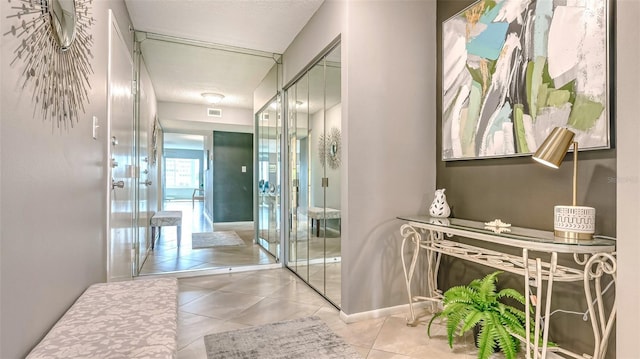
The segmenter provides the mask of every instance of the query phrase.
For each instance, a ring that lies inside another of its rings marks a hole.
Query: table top
[[[487,225],[483,222],[454,218],[434,218],[424,215],[397,216],[397,218],[406,221],[411,222],[421,227],[460,236],[474,238],[496,243],[520,247],[525,247],[537,250],[550,250],[562,252],[586,253],[600,251],[615,251],[616,238],[595,235],[592,240],[570,240],[554,236],[554,232],[512,226],[503,228]]]

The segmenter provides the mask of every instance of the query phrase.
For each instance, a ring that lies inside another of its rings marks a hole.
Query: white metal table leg
[[[530,313],[531,309],[530,298],[531,297],[529,284],[530,282],[530,274],[528,262],[528,250],[523,248],[524,277],[525,287],[525,291],[524,295],[525,299],[525,334],[526,344],[525,342],[526,358],[531,359],[531,350],[532,352],[531,343],[530,332],[531,318]]]
[[[401,233],[403,237],[401,248],[401,257],[408,297],[409,298],[410,320],[409,324],[413,325],[415,323],[416,319],[415,313],[413,307],[413,298],[411,290],[411,283],[415,270],[420,250],[420,244],[421,236],[412,226],[404,224],[401,228]],[[405,244],[410,237],[415,247],[410,266],[408,270],[405,259]]]
[[[584,288],[587,301],[590,319],[594,335],[595,348],[594,348],[593,359],[600,359],[605,357],[608,341],[616,317],[616,313],[615,299],[612,308],[607,319],[604,308],[603,294],[601,282],[601,279],[604,274],[610,274],[615,285],[616,280],[617,262],[613,254],[605,253],[599,253],[590,257],[587,261],[582,261],[576,260],[579,264],[585,263],[584,278]],[[593,278],[594,280],[595,299],[593,298],[590,283]],[[597,302],[597,313],[593,301]]]
[[[545,315],[542,346],[542,359],[546,358],[548,343],[549,326],[550,318],[550,312],[552,300],[552,291],[554,280],[554,275],[557,269],[557,253],[552,251],[551,258],[550,267],[548,277],[547,292],[545,300]],[[541,282],[538,282],[538,285],[541,286]]]
[[[542,269],[541,262],[540,258],[536,258],[536,273],[535,277],[536,285],[536,296],[534,328],[534,346],[533,344],[534,352],[534,358],[536,359],[540,358],[540,353],[538,349],[540,344],[539,342],[540,334],[540,324],[541,320],[540,307],[542,295],[542,287],[541,283],[542,277]]]

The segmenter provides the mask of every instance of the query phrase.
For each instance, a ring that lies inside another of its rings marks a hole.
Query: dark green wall
[[[214,131],[213,140],[213,218],[214,222],[226,222],[253,221],[253,134]],[[242,166],[246,166],[246,172],[241,171]]]
[[[508,158],[442,162],[441,158],[442,66],[442,22],[474,2],[466,0],[437,0],[438,41],[437,94],[437,112],[438,116],[436,129],[437,163],[437,188],[446,188],[447,199],[454,217],[485,221],[499,218],[512,225],[547,230],[553,230],[553,206],[559,204],[571,204],[572,180],[572,156],[568,156],[558,171],[534,163],[530,156]],[[583,151],[579,153],[578,184],[578,204],[595,207],[597,212],[596,233],[612,236],[616,235],[616,149],[593,151]],[[583,321],[581,316],[559,313],[552,316],[550,335],[553,340],[572,350],[588,353],[593,350],[591,324]],[[440,273],[441,288],[445,289],[452,285],[467,283],[490,272],[490,268],[446,258]],[[581,283],[557,283],[554,287],[553,309],[559,308],[583,312],[587,307]],[[523,290],[523,279],[505,274],[499,283]],[[615,358],[615,340],[611,340],[607,358]],[[574,265],[572,258],[563,258],[565,264]],[[614,297],[611,289],[606,296],[609,301]]]

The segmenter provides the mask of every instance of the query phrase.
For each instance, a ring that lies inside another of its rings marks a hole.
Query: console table
[[[588,354],[594,359],[602,359],[605,355],[609,336],[614,324],[616,315],[615,302],[610,312],[604,309],[602,280],[605,275],[610,275],[615,284],[616,276],[615,238],[595,236],[593,240],[583,241],[570,241],[554,237],[553,232],[514,227],[503,227],[487,226],[482,222],[453,218],[431,218],[427,216],[399,216],[398,219],[408,222],[401,227],[402,242],[401,255],[409,301],[410,317],[408,324],[416,325],[414,303],[422,301],[441,302],[443,293],[438,289],[437,278],[441,256],[446,255],[481,264],[507,272],[524,276],[524,297],[531,299],[530,285],[536,287],[537,304],[534,308],[533,319],[530,310],[531,302],[527,300],[525,308],[527,328],[534,326],[533,341],[528,330],[526,338],[518,338],[526,344],[527,358],[546,358],[547,352],[555,352],[576,358],[584,358],[588,355],[580,355],[560,347],[548,345],[549,321],[550,314],[554,282],[573,282],[582,281],[595,341],[593,354]],[[427,272],[419,275],[427,275],[427,296],[413,296],[411,289],[411,284],[421,252],[425,252],[423,256],[427,261]],[[514,255],[482,247],[486,242],[521,249],[521,256]],[[576,264],[575,268],[558,265],[558,254],[572,254]],[[472,245],[450,240],[453,235],[473,239]],[[405,259],[405,249],[406,245],[413,246],[410,264]],[[547,281],[546,295],[543,302],[542,281]],[[541,308],[544,301],[544,314]]]

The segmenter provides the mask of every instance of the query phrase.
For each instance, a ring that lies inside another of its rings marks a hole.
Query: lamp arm
[[[575,206],[577,205],[577,177],[578,155],[578,142],[574,141],[573,144],[573,190],[572,205]]]

